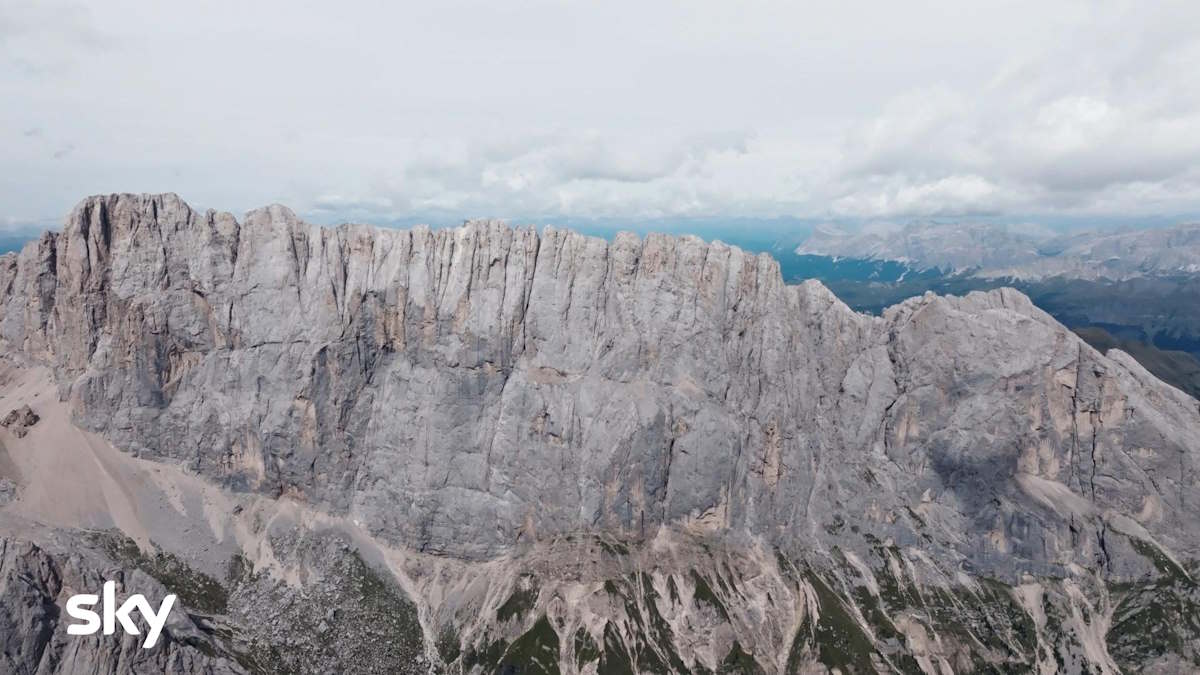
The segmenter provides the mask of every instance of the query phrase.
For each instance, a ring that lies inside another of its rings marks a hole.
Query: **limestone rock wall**
[[[876,318],[854,313],[816,281],[788,287],[771,259],[690,237],[619,235],[611,242],[549,227],[542,232],[483,221],[443,230],[310,226],[279,205],[251,212],[240,222],[227,213],[196,212],[173,194],[90,197],[73,210],[61,234],[50,233],[0,262],[0,348],[52,365],[79,423],[138,455],[174,461],[234,489],[288,496],[350,517],[379,537],[414,549],[466,558],[488,558],[556,534],[587,531],[648,538],[661,523],[720,536],[761,538],[787,549],[856,547],[848,532],[920,547],[938,560],[1001,575],[1053,573],[1075,563],[1121,574],[1145,563],[1129,541],[1147,541],[1175,556],[1196,558],[1200,535],[1196,462],[1200,452],[1200,413],[1194,400],[1154,379],[1121,353],[1098,354],[1015,291],[911,299]]]

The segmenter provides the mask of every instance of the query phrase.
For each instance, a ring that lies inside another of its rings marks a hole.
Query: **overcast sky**
[[[799,217],[837,220],[996,217],[1184,217],[1200,211],[1200,2],[672,2],[337,2],[65,2],[0,2],[0,229],[58,221],[85,194],[176,191],[193,204],[237,212],[277,201],[313,219],[384,221],[432,214],[521,218]]]

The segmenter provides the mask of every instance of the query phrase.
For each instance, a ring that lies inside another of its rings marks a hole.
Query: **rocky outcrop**
[[[1109,583],[1141,583],[1169,568],[1188,580],[1200,547],[1199,414],[1194,400],[1162,384],[1121,352],[1097,353],[1014,290],[912,299],[875,317],[854,313],[817,282],[785,286],[772,259],[690,237],[619,235],[611,242],[554,229],[514,229],[497,222],[472,222],[456,229],[395,231],[356,225],[327,229],[303,223],[282,206],[253,211],[240,222],[226,213],[197,213],[173,195],[88,198],[73,211],[64,229],[0,259],[0,349],[52,367],[78,423],[141,457],[176,462],[230,490],[293,501],[344,518],[390,546],[467,561],[511,560],[565,537],[601,537],[640,549],[667,531],[735,548],[752,545],[781,553],[768,577],[792,589],[790,616],[764,633],[731,628],[739,652],[774,673],[803,662],[830,665],[817,620],[795,650],[790,633],[805,624],[795,605],[841,606],[874,656],[856,664],[897,665],[887,648],[936,667],[985,652],[966,638],[958,655],[945,651],[934,619],[903,609],[911,586],[972,583],[974,597],[1023,598],[1002,610],[1036,614],[1032,593],[1067,613],[1107,606]],[[663,600],[682,584],[677,621],[692,621],[699,585],[682,564],[644,581],[632,571],[606,595],[634,603],[621,614],[647,621],[647,582]],[[552,596],[535,590],[515,625],[478,627],[468,635],[494,634],[512,649],[542,617],[599,616],[554,610]],[[708,568],[695,572],[717,600],[730,626],[738,622],[736,576]],[[1117,668],[1104,646],[1105,626],[1084,622],[1098,636],[1061,652],[1102,670]],[[899,647],[889,648],[863,598],[876,598]],[[1055,659],[1014,637],[1011,644],[1026,666]],[[463,666],[467,647],[488,663],[485,647],[456,640],[453,661]],[[436,641],[436,607],[424,608],[426,641]],[[603,652],[605,623],[592,621],[589,639]],[[555,643],[567,655],[564,627],[551,621]],[[699,661],[718,666],[735,641]],[[688,631],[670,619],[672,641]],[[464,625],[450,613],[449,635]]]
[[[115,672],[144,674],[161,673],[192,673],[231,674],[247,672],[234,659],[217,653],[218,646],[187,612],[173,611],[156,649],[142,649],[139,637],[122,633],[117,636],[70,636],[64,627],[73,621],[62,609],[65,598],[78,593],[97,593],[105,580],[116,579],[120,582],[119,596],[139,592],[151,599],[155,608],[167,592],[159,581],[136,568],[123,569],[105,552],[73,537],[64,541],[59,534],[48,546],[10,537],[0,538],[0,665],[6,674]],[[141,632],[147,631],[144,623],[139,623]]]
[[[28,405],[24,405],[20,408],[11,410],[0,422],[0,426],[10,430],[13,434],[19,438],[24,437],[27,433],[29,428],[38,422],[40,418]]]

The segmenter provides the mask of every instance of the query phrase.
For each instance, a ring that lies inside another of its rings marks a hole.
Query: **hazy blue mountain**
[[[1012,224],[981,224],[915,223],[899,227],[870,227],[854,230],[825,227],[816,228],[796,249],[796,253],[902,261],[921,269],[934,267],[984,278],[1040,279],[1059,276],[1068,278],[1121,280],[1150,275],[1200,275],[1200,224],[1190,224],[1119,231],[1079,231],[1060,233],[1039,226]]]

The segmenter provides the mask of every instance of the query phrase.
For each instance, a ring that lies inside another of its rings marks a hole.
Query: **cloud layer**
[[[0,135],[0,222],[9,227],[58,217],[85,193],[176,190],[193,202],[238,210],[281,200],[320,220],[405,218],[422,215],[614,218],[760,216],[853,219],[1035,215],[1157,216],[1200,213],[1200,32],[1200,4],[1188,3],[843,3],[837,10],[786,3],[569,3],[549,2],[344,3],[319,10],[284,2],[237,3],[0,2]]]

